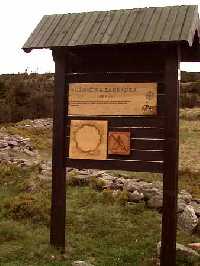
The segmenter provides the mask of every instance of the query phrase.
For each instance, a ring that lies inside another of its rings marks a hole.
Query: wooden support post
[[[165,128],[166,136],[165,159],[164,167],[163,186],[163,207],[162,230],[161,259],[161,266],[176,266],[176,236],[177,214],[177,203],[178,181],[178,160],[179,138],[179,87],[180,87],[178,78],[179,64],[179,51],[178,47],[172,47],[167,49],[166,58],[165,76],[166,96],[166,123]]]
[[[65,165],[66,147],[66,95],[65,77],[66,69],[66,56],[65,50],[59,49],[53,51],[53,56],[55,63],[55,81],[54,104],[53,131],[53,137],[52,160],[52,196],[51,215],[50,238],[50,244],[64,251],[65,247],[65,227],[66,205],[66,169]]]

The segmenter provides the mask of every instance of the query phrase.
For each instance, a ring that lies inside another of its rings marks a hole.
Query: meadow
[[[115,201],[109,193],[98,191],[89,186],[83,186],[79,187],[72,184],[67,184],[66,246],[66,253],[62,254],[57,250],[53,249],[49,244],[50,205],[51,191],[51,180],[38,178],[40,170],[38,165],[22,168],[4,163],[0,165],[0,266],[70,266],[73,261],[78,260],[87,261],[96,266],[152,266],[157,264],[156,247],[160,240],[161,224],[161,214],[145,207],[144,203],[129,204],[121,200]],[[184,189],[191,193],[193,197],[200,198],[200,140],[200,108],[182,109],[180,115],[180,154],[179,177],[179,188]],[[44,159],[50,158],[51,150],[51,130],[41,129],[16,128],[13,124],[3,124],[9,134],[18,134],[25,137],[29,137]],[[195,242],[200,242],[200,234],[190,234],[177,230],[177,242],[184,244]],[[133,177],[142,177],[145,181],[162,180],[161,176],[156,174],[138,173],[127,173]],[[177,265],[200,265],[200,261],[183,257],[177,257]]]

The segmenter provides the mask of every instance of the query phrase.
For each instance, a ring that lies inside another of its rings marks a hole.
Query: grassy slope
[[[49,226],[50,194],[51,184],[47,181],[40,181],[37,177],[39,171],[38,166],[24,170],[14,167],[9,167],[5,165],[0,165],[0,265],[18,266],[47,265],[71,265],[71,261],[80,259],[89,261],[95,265],[102,266],[108,266],[112,265],[125,266],[131,265],[140,266],[148,266],[155,265],[155,257],[156,243],[160,240],[161,217],[157,212],[146,209],[143,204],[124,205],[122,201],[113,202],[109,193],[99,193],[88,187],[68,187],[67,200],[67,217],[66,221],[67,231],[67,253],[62,255],[48,246],[49,236]],[[200,178],[197,159],[198,151],[199,122],[182,120],[181,123],[181,160],[180,187],[185,188],[194,194],[193,196],[200,197],[198,184],[200,184]],[[30,137],[35,145],[48,157],[49,151],[45,153],[44,148],[47,144],[50,149],[49,132],[41,131],[29,131],[21,129],[14,129],[9,127],[9,131],[15,133]],[[187,235],[182,232],[178,232],[178,242],[186,244],[193,241],[200,242],[200,237]],[[130,175],[139,176],[149,180],[159,179],[159,175],[142,174],[130,173]],[[200,265],[200,262],[184,262],[183,258],[179,258],[179,265]]]

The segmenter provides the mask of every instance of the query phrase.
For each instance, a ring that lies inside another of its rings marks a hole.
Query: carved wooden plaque
[[[130,155],[130,132],[109,132],[108,137],[108,154],[129,155]]]
[[[85,120],[73,120],[71,121],[70,130],[70,139],[69,154],[69,158],[74,159],[88,159],[105,160],[107,157],[107,121]]]
[[[82,116],[89,115],[156,115],[157,111],[157,83],[70,83],[69,86],[69,100],[68,115],[78,115]]]

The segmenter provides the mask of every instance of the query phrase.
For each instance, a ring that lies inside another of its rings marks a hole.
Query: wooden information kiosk
[[[178,180],[179,119],[179,99],[180,61],[200,61],[199,30],[198,6],[177,6],[170,7],[92,12],[85,13],[44,16],[23,47],[25,52],[29,52],[33,49],[47,48],[51,49],[55,63],[55,83],[54,106],[53,141],[52,198],[50,243],[55,246],[64,249],[65,245],[66,186],[66,167],[104,169],[116,169],[121,170],[163,173],[163,197],[161,261],[162,266],[176,266],[176,223]]]

